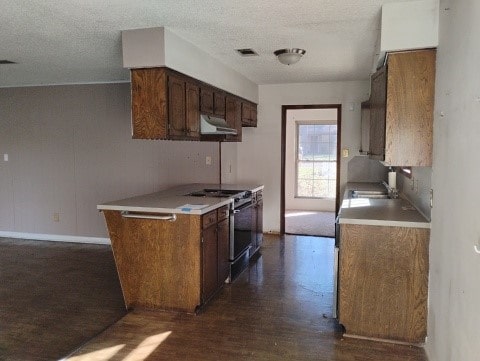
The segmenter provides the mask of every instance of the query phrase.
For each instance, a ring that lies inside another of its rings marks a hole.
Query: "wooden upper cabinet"
[[[168,116],[167,101],[167,76],[165,68],[151,68],[149,69],[132,69],[131,74],[132,108],[132,138],[137,139],[167,139],[167,120]]]
[[[200,91],[200,110],[202,114],[213,115],[214,110],[214,106],[213,89],[208,87],[202,87]]]
[[[371,158],[383,160],[386,165],[401,166],[432,166],[433,120],[433,114],[435,79],[435,70],[436,50],[425,50],[389,53],[386,66],[378,71],[372,78],[372,95],[370,146]],[[380,149],[380,143],[384,143],[384,151]],[[381,139],[383,134],[385,140]]]
[[[225,93],[216,91],[214,91],[214,101],[213,106],[214,104],[213,112],[214,116],[220,117],[221,118],[225,118],[226,106],[226,97]]]
[[[184,140],[226,141],[241,141],[241,126],[256,126],[256,105],[226,92],[200,82],[192,78],[167,68],[159,68],[131,69],[132,110],[132,138],[137,139],[161,139]],[[227,119],[232,128],[237,129],[238,136],[200,136],[200,113]],[[243,119],[242,104],[246,104],[248,108],[248,116],[245,125]],[[227,112],[227,99],[229,99],[229,109]]]
[[[225,119],[227,123],[228,127],[233,128],[237,130],[237,135],[227,135],[225,141],[235,141],[240,142],[242,139],[242,131],[241,108],[241,101],[237,98],[233,96],[227,95],[226,100]]]
[[[253,127],[257,127],[257,105],[255,104],[251,104],[250,112],[250,116],[251,126]]]
[[[168,87],[169,91],[168,98],[169,120],[169,136],[178,136],[182,137],[186,135],[186,115],[185,108],[186,110],[185,91],[185,80],[177,76],[169,75],[168,78]]]
[[[187,77],[165,68],[151,68],[147,69],[132,69],[131,73],[132,89],[132,127],[134,139],[177,139],[200,140],[199,126],[200,120],[199,114],[200,104],[199,86]]]
[[[242,120],[242,126],[247,127],[256,127],[257,125],[257,105],[249,102],[243,101],[241,106],[242,108],[242,116],[241,114]]]
[[[386,68],[383,68],[372,76],[371,85],[371,96],[370,123],[369,152],[370,158],[383,161],[385,156],[385,142],[386,102]]]
[[[211,87],[203,86],[201,89],[201,113],[218,117],[225,118],[225,112],[226,106],[225,102],[226,96],[224,92],[218,91]]]
[[[200,117],[200,89],[198,85],[188,82],[186,84],[186,133],[188,137],[196,138],[200,137],[200,125],[199,121]]]

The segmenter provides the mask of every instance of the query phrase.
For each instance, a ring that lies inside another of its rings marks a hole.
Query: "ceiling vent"
[[[0,60],[0,64],[16,64],[15,62],[7,60]]]
[[[243,57],[254,56],[258,56],[258,52],[257,54],[253,49],[249,48],[244,48],[246,49],[236,49],[237,52]]]

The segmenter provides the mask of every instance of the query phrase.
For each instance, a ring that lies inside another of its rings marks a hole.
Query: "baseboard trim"
[[[100,244],[111,244],[109,238],[91,237],[64,235],[40,234],[32,233],[12,232],[0,231],[0,237],[11,238],[16,238],[32,240],[47,241],[64,242],[77,243]]]
[[[417,347],[424,347],[424,343],[415,343],[402,341],[394,340],[379,338],[362,336],[345,333],[342,335],[347,338],[351,338],[365,340],[395,344],[410,346]]]

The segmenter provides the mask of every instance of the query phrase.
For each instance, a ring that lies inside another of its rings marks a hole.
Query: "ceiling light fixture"
[[[290,49],[280,49],[275,51],[274,53],[282,64],[289,65],[293,64],[299,61],[301,58],[306,52],[304,49],[294,48]]]

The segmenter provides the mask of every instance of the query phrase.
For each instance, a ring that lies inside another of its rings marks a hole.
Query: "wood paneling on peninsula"
[[[143,219],[123,218],[120,211],[103,211],[107,222],[116,265],[125,301],[127,308],[158,308],[193,312],[200,303],[201,291],[201,249],[200,245],[201,225],[201,216],[178,214],[175,222]]]

